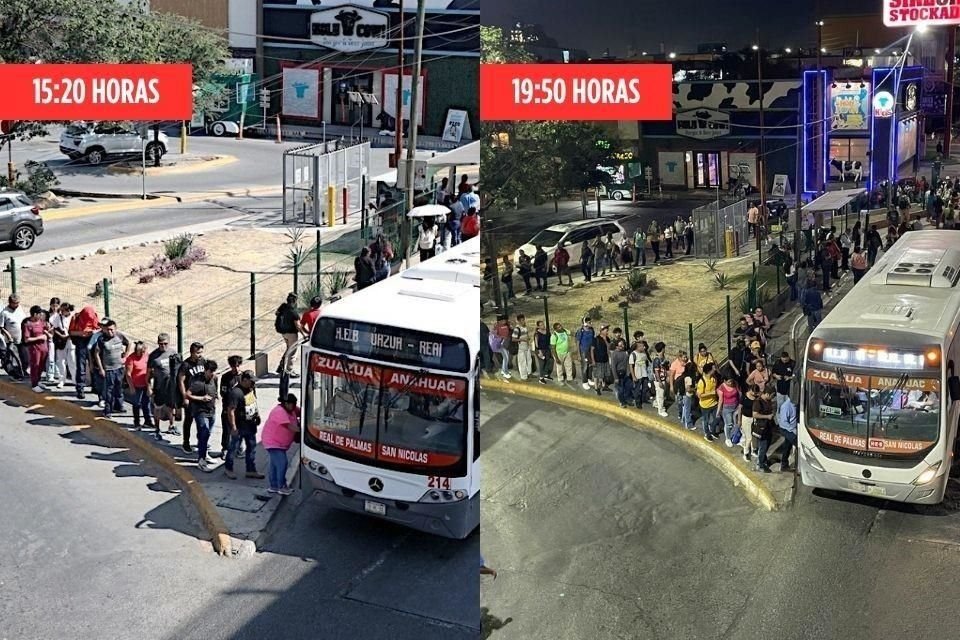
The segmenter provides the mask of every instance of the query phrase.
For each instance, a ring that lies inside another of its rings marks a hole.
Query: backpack
[[[479,235],[480,231],[480,226],[479,215],[468,215],[464,217],[461,228],[462,235],[472,237]]]
[[[286,305],[281,305],[275,313],[275,329],[277,333],[284,334],[296,333],[296,327],[292,325],[289,315],[286,311]]]
[[[488,344],[491,350],[496,353],[500,353],[502,346],[502,338],[494,331],[490,331],[488,338]]]

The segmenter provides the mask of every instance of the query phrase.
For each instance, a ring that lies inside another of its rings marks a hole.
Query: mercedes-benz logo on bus
[[[375,492],[381,492],[383,489],[383,482],[378,478],[374,477],[369,480],[368,484],[371,490]]]

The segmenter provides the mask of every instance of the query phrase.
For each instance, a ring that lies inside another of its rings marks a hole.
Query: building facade
[[[411,106],[411,74],[414,57],[416,2],[406,1],[402,18],[397,3],[389,0],[356,0],[352,2],[330,2],[318,0],[270,0],[263,5],[263,74],[266,88],[271,90],[271,113],[280,113],[284,124],[309,126],[336,125],[387,128],[396,116],[396,92],[401,92],[403,120],[409,120]],[[416,107],[419,113],[420,133],[443,137],[454,121],[462,139],[470,139],[478,129],[479,0],[428,0],[423,42],[421,86]],[[403,39],[403,76],[398,73],[401,35]]]

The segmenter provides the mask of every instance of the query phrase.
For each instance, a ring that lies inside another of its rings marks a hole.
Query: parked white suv
[[[130,128],[110,123],[78,123],[66,127],[61,135],[59,147],[61,152],[73,159],[85,158],[90,165],[100,165],[108,156],[119,156],[140,155],[143,151],[143,142],[138,132]],[[154,140],[154,135],[152,131],[147,134],[145,147],[148,162],[152,162],[166,153],[169,141],[167,135],[161,132],[158,140]]]
[[[580,265],[582,242],[589,241],[592,246],[599,234],[606,240],[609,234],[619,244],[626,236],[624,228],[617,222],[613,220],[600,218],[564,223],[553,225],[535,235],[532,239],[518,249],[513,255],[515,263],[519,260],[519,253],[522,249],[525,254],[533,258],[536,252],[536,247],[541,246],[549,257],[548,269],[552,271],[554,254],[561,241],[570,255],[570,266]]]

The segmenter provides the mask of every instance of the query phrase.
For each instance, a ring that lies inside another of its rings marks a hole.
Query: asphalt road
[[[124,451],[92,442],[85,434],[9,404],[0,404],[0,540],[0,638],[22,640],[68,638],[79,640],[111,638],[180,639],[322,638],[471,640],[477,637],[479,589],[477,579],[478,535],[464,541],[442,540],[333,510],[314,497],[301,504],[296,498],[282,508],[274,524],[275,533],[253,559],[239,560],[219,559],[196,539],[196,520],[167,485],[127,458]]]
[[[716,471],[677,446],[597,416],[544,405],[532,400],[486,394],[483,399],[484,482],[482,509],[482,545],[486,561],[500,571],[496,582],[485,577],[480,594],[485,638],[496,640],[536,638],[711,639],[933,638],[956,637],[954,578],[960,567],[960,515],[955,487],[946,506],[922,509],[869,500],[814,493],[801,487],[794,507],[782,513],[759,512]]]

